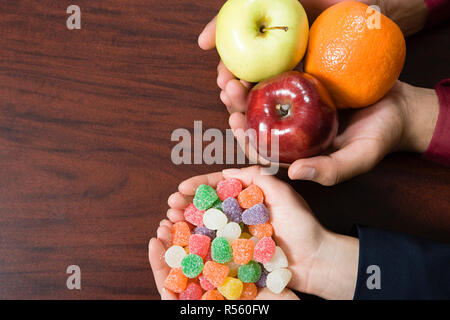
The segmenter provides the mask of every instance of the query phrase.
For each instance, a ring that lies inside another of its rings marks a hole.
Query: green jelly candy
[[[218,197],[216,190],[210,186],[202,184],[197,188],[193,202],[196,208],[200,210],[206,210],[212,207],[219,198]]]
[[[261,267],[258,262],[253,261],[251,261],[245,265],[240,266],[238,270],[238,277],[242,282],[246,283],[250,283],[258,281],[261,276],[262,271]]]
[[[189,254],[184,257],[181,262],[181,267],[184,274],[186,276],[189,278],[195,278],[202,272],[204,264],[203,265],[203,260],[199,255],[193,254]]]
[[[217,237],[212,241],[211,250],[211,258],[216,262],[223,264],[231,261],[233,257],[232,250],[230,244],[226,238],[222,237]]]
[[[214,203],[213,208],[219,209],[219,210],[223,211],[222,204],[223,202],[219,199]]]

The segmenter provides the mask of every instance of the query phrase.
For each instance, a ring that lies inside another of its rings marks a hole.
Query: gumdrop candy
[[[218,237],[216,237],[213,241],[211,247],[211,256],[213,260],[219,263],[226,263],[232,260],[233,257],[231,245],[230,244],[226,238]]]
[[[181,268],[174,268],[170,270],[169,274],[165,280],[164,285],[164,287],[176,293],[180,293],[185,290],[187,285],[188,279],[184,274]]]
[[[241,265],[239,268],[238,273],[238,277],[241,281],[246,283],[249,282],[255,282],[260,278],[262,270],[260,265],[256,262],[255,261],[251,261],[245,265]]]
[[[194,234],[199,234],[207,236],[212,240],[215,238],[216,234],[217,233],[213,230],[211,230],[204,226],[200,226],[202,227],[196,227],[194,230]]]
[[[169,267],[173,268],[177,268],[181,267],[181,262],[183,258],[187,255],[184,248],[179,246],[172,246],[166,250],[165,255],[165,261]]]
[[[214,205],[218,198],[218,196],[216,190],[210,186],[203,184],[197,188],[193,201],[193,205],[200,210],[206,210],[210,208]]]
[[[207,290],[203,295],[201,299],[204,300],[224,300],[224,297],[220,294],[218,290]]]
[[[262,190],[257,186],[253,184],[244,189],[242,192],[239,193],[238,197],[238,201],[241,207],[245,209],[249,208],[259,203],[263,203],[264,199],[264,196]]]
[[[206,261],[210,261],[212,260],[211,251],[211,247],[210,247],[206,256],[204,259],[205,263]]]
[[[233,261],[231,261],[226,264],[227,265],[229,269],[229,273],[228,276],[231,277],[237,277],[238,273],[238,271],[239,267],[241,266]]]
[[[223,227],[217,230],[217,234],[216,232],[217,237],[222,237],[226,238],[229,242],[233,241],[234,239],[238,239],[241,234],[241,227],[235,222],[230,222]]]
[[[195,278],[202,272],[203,268],[204,265],[203,260],[199,255],[190,253],[186,256],[185,256],[181,262],[181,267],[184,274],[189,278]]]
[[[189,238],[191,235],[191,231],[189,226],[186,222],[182,221],[175,223],[172,227],[172,244],[175,245],[181,246],[183,247],[188,245],[189,243]]]
[[[187,285],[186,289],[179,294],[179,300],[200,300],[202,296],[203,292],[201,288],[197,283],[193,282],[189,282]]]
[[[239,300],[253,300],[256,298],[257,294],[257,288],[255,284],[253,283],[243,283],[243,289]]]
[[[242,221],[247,225],[254,225],[263,224],[269,221],[269,213],[267,208],[264,204],[260,203],[261,204],[257,204],[246,210],[242,213]]]
[[[210,248],[211,240],[208,236],[196,234],[193,234],[189,239],[189,253],[196,254],[203,258],[205,258],[207,255]]]
[[[237,179],[231,178],[232,179],[227,179],[219,182],[216,189],[219,197],[222,201],[230,197],[234,198],[237,197],[242,190],[242,186],[241,182]]]
[[[280,294],[288,284],[292,277],[292,275],[291,271],[285,268],[282,268],[274,270],[267,275],[266,285],[269,290],[276,294]]]
[[[253,259],[258,262],[263,263],[267,263],[271,260],[275,253],[276,249],[276,245],[272,238],[270,237],[264,237],[257,243],[254,249],[253,255]]]
[[[190,223],[198,227],[204,226],[203,225],[203,219],[204,211],[198,209],[193,205],[195,204],[189,204],[185,209],[184,214],[185,220]]]
[[[261,288],[266,287],[266,282],[267,276],[269,272],[262,266],[262,270],[260,278],[255,283],[257,287]]]
[[[217,209],[213,208],[209,209],[204,213],[203,218],[203,222],[206,227],[211,230],[217,230],[226,225],[228,221],[227,216],[221,211]]]
[[[223,201],[222,205],[222,209],[230,221],[232,221],[238,223],[242,222],[242,209],[239,204],[238,201],[234,198],[228,198]]]
[[[207,262],[206,262],[203,270],[203,274],[205,277],[212,285],[216,287],[220,286],[228,275],[229,271],[228,265],[224,265],[213,261],[209,261]]]
[[[233,259],[236,264],[238,264],[243,265],[248,263],[252,259],[254,248],[254,242],[248,239],[235,239],[232,243]]]
[[[276,246],[276,249],[274,254],[272,258],[269,262],[263,264],[265,269],[270,272],[271,272],[277,269],[284,268],[288,267],[288,261],[284,252],[279,246]]]
[[[213,208],[219,209],[219,210],[223,211],[222,205],[222,201],[219,199],[213,204]]]
[[[226,299],[231,300],[235,300],[239,299],[242,293],[243,288],[243,284],[240,280],[235,278],[227,277],[220,287],[218,287],[218,290]]]
[[[204,275],[205,274],[200,274],[198,278],[199,279],[199,283],[203,290],[204,289],[206,291],[215,289],[216,286],[213,285]],[[206,266],[206,262],[203,271],[204,272]]]
[[[254,225],[249,225],[248,227],[249,231],[251,234],[252,235],[261,239],[261,238],[266,237],[271,237],[273,234],[273,227],[271,223],[267,222],[266,223]]]
[[[259,242],[259,238],[258,238],[254,236],[249,239],[252,240],[254,242],[255,246],[257,246],[255,245]]]

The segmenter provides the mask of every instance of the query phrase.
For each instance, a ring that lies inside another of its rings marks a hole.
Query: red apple
[[[318,80],[308,74],[295,71],[290,71],[260,82],[250,91],[247,102],[248,109],[246,115],[247,129],[252,129],[256,131],[256,136],[249,135],[250,142],[259,152],[262,157],[269,155],[272,160],[274,156],[279,158],[280,163],[291,163],[298,159],[315,156],[327,149],[337,134],[338,124],[336,107],[326,89]],[[271,133],[279,137],[279,149],[275,155],[271,154]],[[268,152],[261,152],[262,145]]]

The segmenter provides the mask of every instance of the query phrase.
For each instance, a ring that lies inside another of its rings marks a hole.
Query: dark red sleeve
[[[426,25],[427,28],[432,27],[436,25],[449,19],[450,17],[450,0],[425,0],[425,2],[427,6],[429,11]]]
[[[443,164],[450,167],[450,79],[446,79],[436,85],[435,89],[439,99],[440,106],[440,110],[434,133],[430,144],[423,156],[426,159]]]

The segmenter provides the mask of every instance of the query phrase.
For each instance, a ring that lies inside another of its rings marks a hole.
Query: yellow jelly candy
[[[239,238],[242,239],[249,239],[253,236],[252,235],[246,232],[242,232]]]
[[[218,290],[226,299],[231,300],[235,300],[239,299],[242,293],[243,289],[243,284],[241,280],[235,278],[227,277],[223,283],[222,284],[222,285],[217,288]]]

